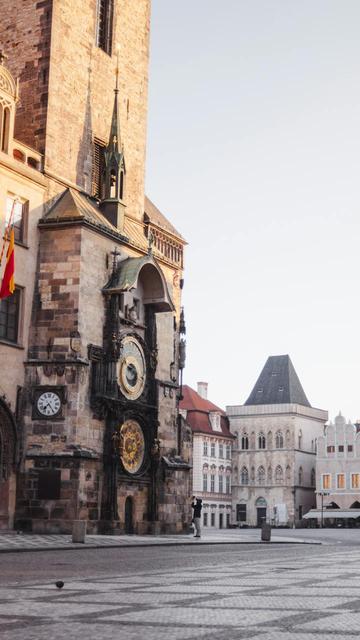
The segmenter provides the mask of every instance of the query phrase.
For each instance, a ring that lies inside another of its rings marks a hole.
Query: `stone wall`
[[[147,111],[150,0],[138,0],[134,3],[120,0],[115,3],[113,55],[109,55],[95,45],[97,0],[64,0],[54,3],[49,0],[34,3],[30,0],[15,0],[3,5],[0,27],[0,39],[9,56],[8,65],[11,72],[20,79],[21,102],[17,112],[15,135],[22,141],[45,154],[45,169],[74,183],[89,192],[91,188],[92,142],[94,136],[108,142],[114,98],[115,74],[117,62],[116,52],[119,48],[119,77],[121,133],[126,165],[126,189],[125,200],[128,214],[142,219],[144,208],[144,175]]]

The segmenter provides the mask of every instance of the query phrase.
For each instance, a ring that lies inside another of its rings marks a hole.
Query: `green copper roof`
[[[112,274],[107,284],[104,286],[103,291],[119,290],[124,291],[128,290],[136,286],[138,275],[142,267],[148,262],[152,262],[154,261],[147,256],[136,258],[128,258],[119,264],[118,268]]]

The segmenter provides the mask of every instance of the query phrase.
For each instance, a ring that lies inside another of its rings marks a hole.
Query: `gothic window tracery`
[[[248,485],[249,481],[249,476],[247,467],[243,466],[245,467],[242,467],[240,477],[240,481],[242,485]]]
[[[260,485],[264,485],[265,483],[265,470],[263,466],[260,466],[258,470],[258,484]]]
[[[284,445],[284,439],[283,435],[281,431],[278,431],[275,436],[275,445],[277,449],[282,449]]]
[[[247,434],[245,432],[241,438],[241,449],[243,450],[247,450],[249,447],[249,439]]]
[[[261,449],[265,449],[266,447],[266,439],[264,434],[262,433],[260,433],[258,437],[258,448]]]
[[[283,470],[281,466],[279,465],[278,465],[275,470],[275,484],[283,484],[284,477],[283,476]]]

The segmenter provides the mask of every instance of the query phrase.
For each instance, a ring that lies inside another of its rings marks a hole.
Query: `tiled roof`
[[[201,397],[197,392],[187,385],[182,386],[182,395],[183,397],[179,404],[179,408],[186,411],[187,413],[186,421],[194,432],[199,432],[227,437],[234,438],[229,429],[228,420],[224,411],[208,400]],[[220,413],[221,417],[220,419],[221,431],[217,431],[212,428],[209,413],[214,412]]]
[[[305,406],[311,407],[288,354],[280,356],[270,356],[267,360],[263,369],[245,405],[291,404],[299,404]]]
[[[151,223],[160,227],[166,231],[174,235],[181,240],[184,240],[181,235],[176,229],[168,220],[157,208],[151,201],[148,197],[145,197],[145,213],[149,219]]]

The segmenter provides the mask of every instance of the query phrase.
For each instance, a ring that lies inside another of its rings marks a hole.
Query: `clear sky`
[[[328,410],[331,419],[340,411],[353,422],[360,417],[360,310],[359,305],[360,249],[360,0],[152,0],[150,80],[146,193],[188,241],[183,299],[187,323],[187,364],[184,374],[185,382],[195,388],[198,380],[209,382],[209,399],[220,406],[245,403],[268,356],[289,354],[312,406]]]

